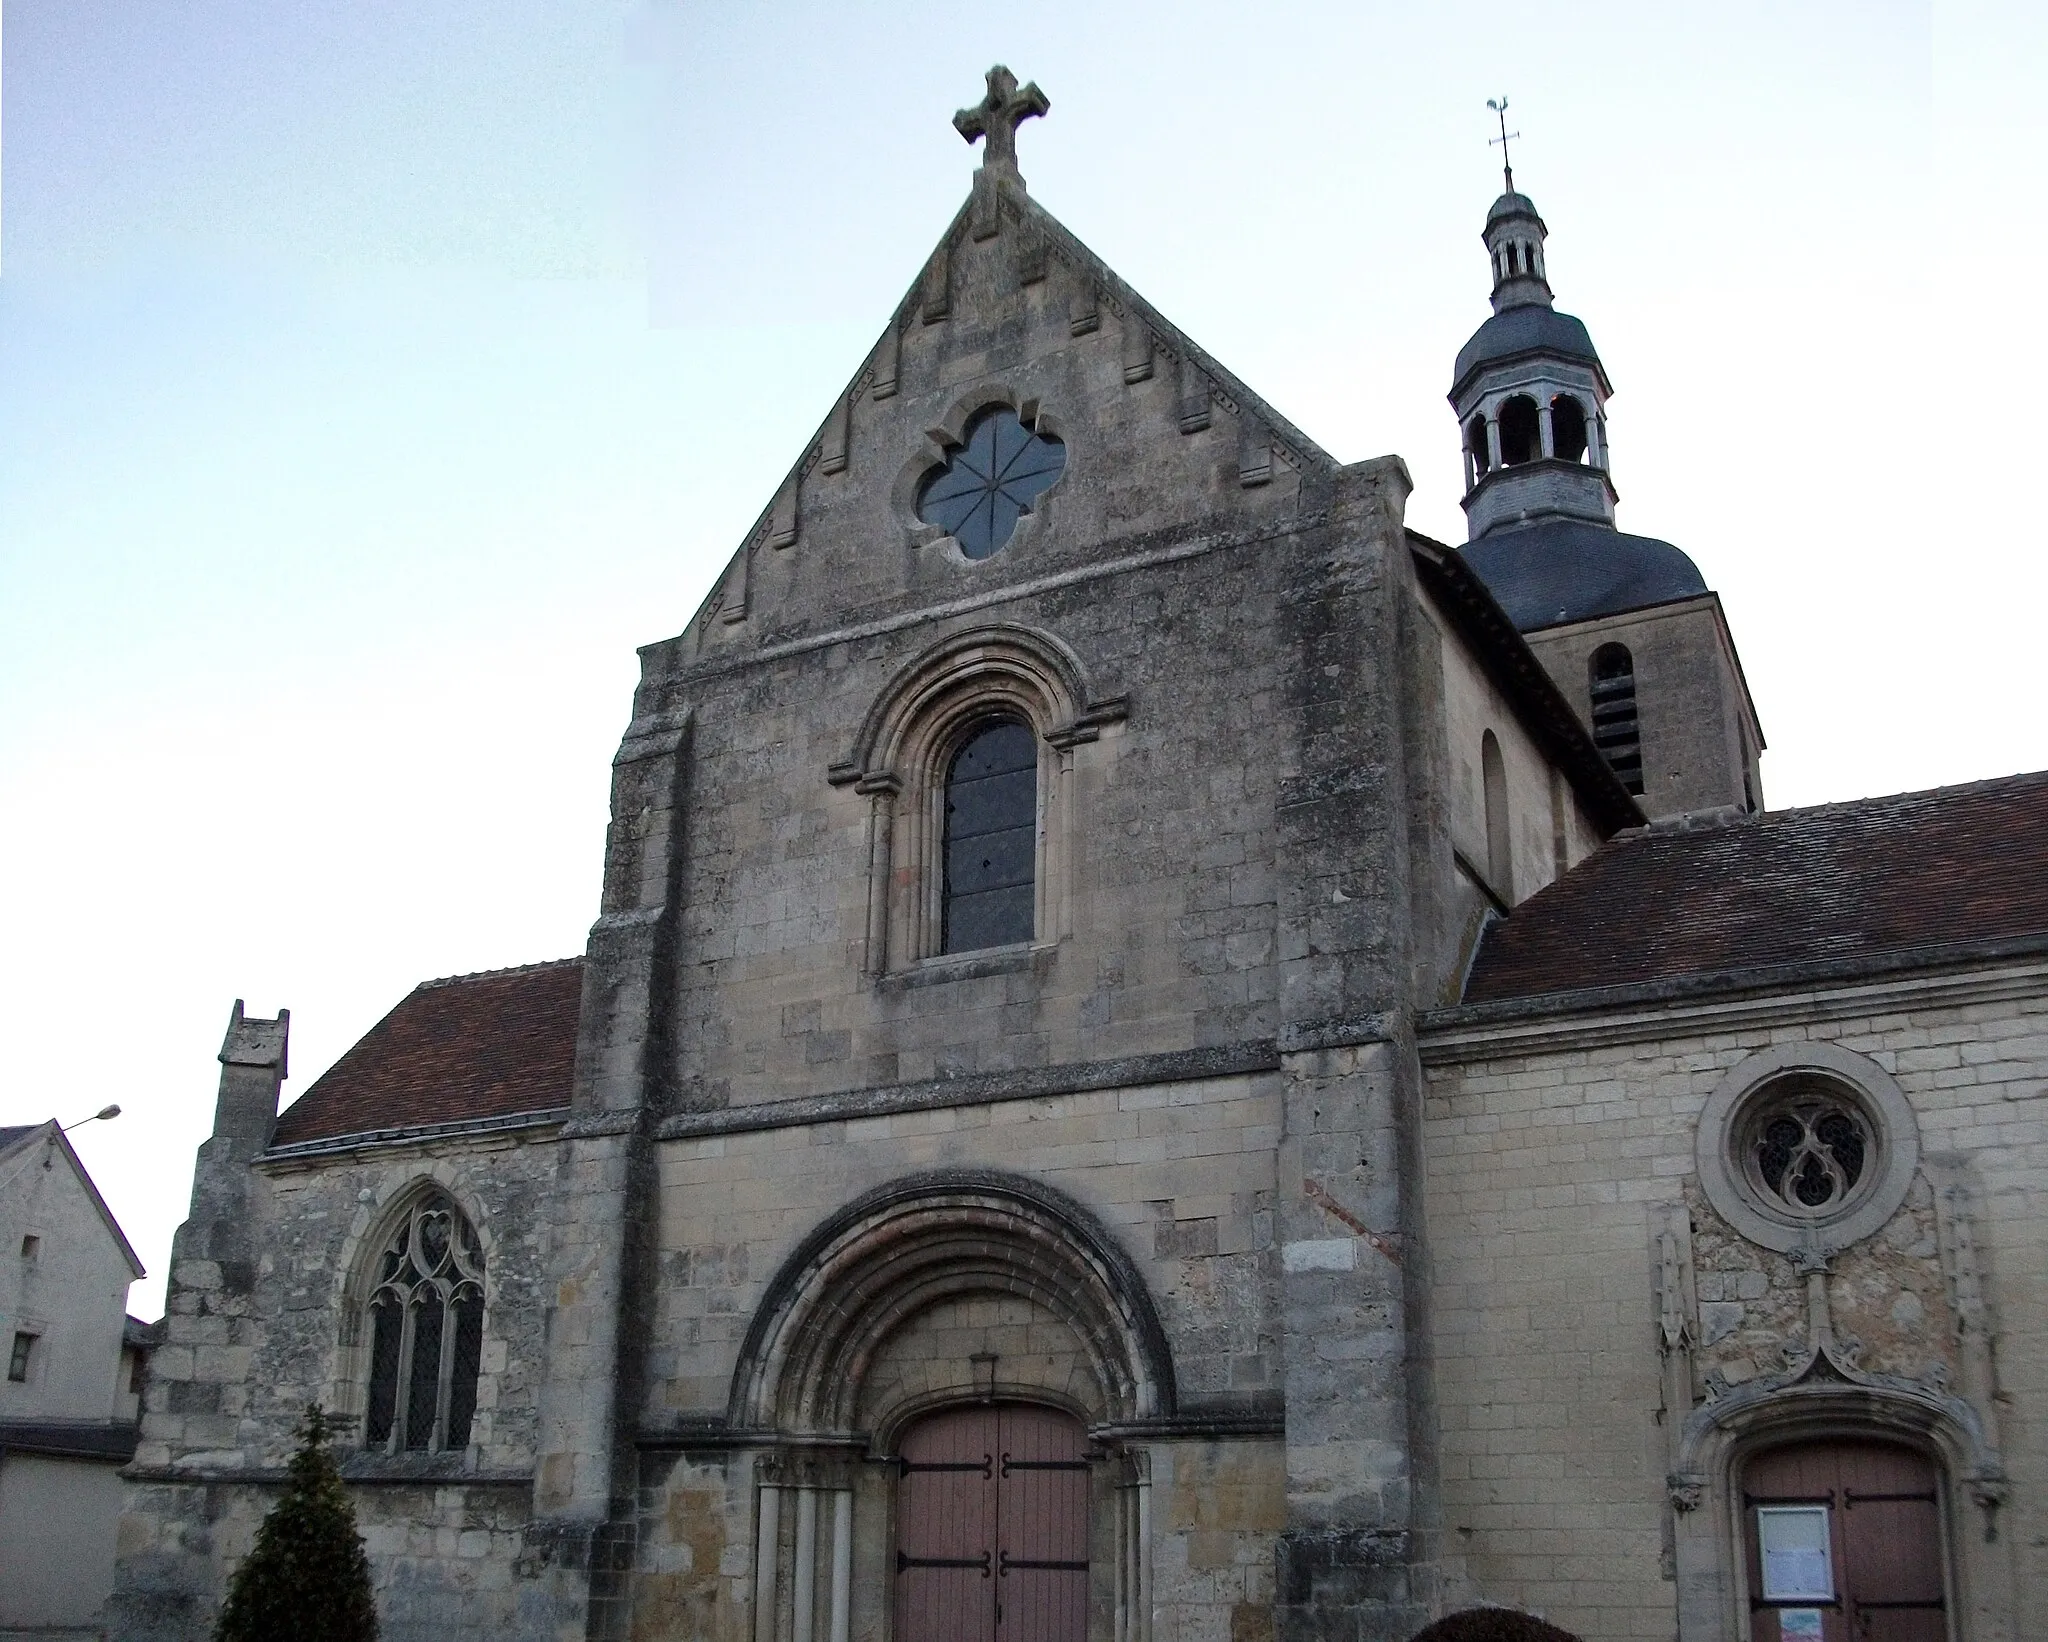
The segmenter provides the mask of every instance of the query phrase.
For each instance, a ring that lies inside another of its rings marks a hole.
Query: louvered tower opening
[[[1593,740],[1629,793],[1640,797],[1644,791],[1640,734],[1632,656],[1626,646],[1612,642],[1597,649],[1590,663],[1590,694]]]

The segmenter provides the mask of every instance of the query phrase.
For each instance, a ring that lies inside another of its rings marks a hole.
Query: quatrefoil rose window
[[[917,516],[952,536],[967,559],[986,559],[1006,544],[1033,503],[1060,477],[1066,459],[1063,442],[1050,434],[1026,427],[1014,411],[1004,406],[984,413],[969,424],[963,444],[923,482],[918,493]]]

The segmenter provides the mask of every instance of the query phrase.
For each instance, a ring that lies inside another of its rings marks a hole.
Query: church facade
[[[1014,137],[1046,99],[1000,70],[955,125],[984,151],[968,201],[692,622],[649,647],[614,774],[601,910],[580,958],[423,984],[281,1114],[289,1021],[233,1017],[129,1480],[111,1635],[197,1639],[274,1496],[305,1404],[337,1410],[387,1637],[709,1638],[736,1642],[1400,1642],[1452,1610],[1501,1604],[1590,1637],[2016,1639],[2048,1628],[2048,1092],[2048,779],[2026,778],[1821,810],[1763,812],[1760,727],[1719,602],[1683,552],[1615,528],[1602,366],[1583,325],[1552,306],[1541,217],[1511,183],[1486,222],[1496,312],[1458,358],[1452,389],[1473,539],[1452,549],[1406,529],[1400,461],[1335,462],[1135,293],[1025,192]]]

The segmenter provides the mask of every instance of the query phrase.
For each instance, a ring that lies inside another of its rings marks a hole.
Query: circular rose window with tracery
[[[1873,1148],[1873,1127],[1856,1102],[1826,1083],[1795,1080],[1802,1087],[1766,1089],[1744,1124],[1742,1163],[1750,1185],[1774,1208],[1804,1216],[1827,1217],[1846,1208],[1867,1176]]]
[[[1713,1208],[1744,1238],[1780,1252],[1844,1249],[1878,1230],[1903,1205],[1919,1162],[1919,1142],[1913,1108],[1895,1079],[1868,1058],[1834,1044],[1808,1041],[1778,1045],[1746,1057],[1727,1071],[1702,1107],[1696,1139],[1698,1179]]]

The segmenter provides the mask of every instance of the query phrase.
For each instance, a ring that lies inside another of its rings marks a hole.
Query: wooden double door
[[[1938,1481],[1932,1461],[1912,1449],[1872,1441],[1832,1441],[1771,1450],[1751,1461],[1744,1472],[1744,1519],[1754,1642],[1946,1642],[1949,1637]]]
[[[1089,1468],[1081,1423],[1065,1414],[1041,1407],[999,1404],[952,1410],[924,1419],[901,1441],[895,1566],[896,1642],[1084,1642],[1086,1638],[1089,1589]]]

